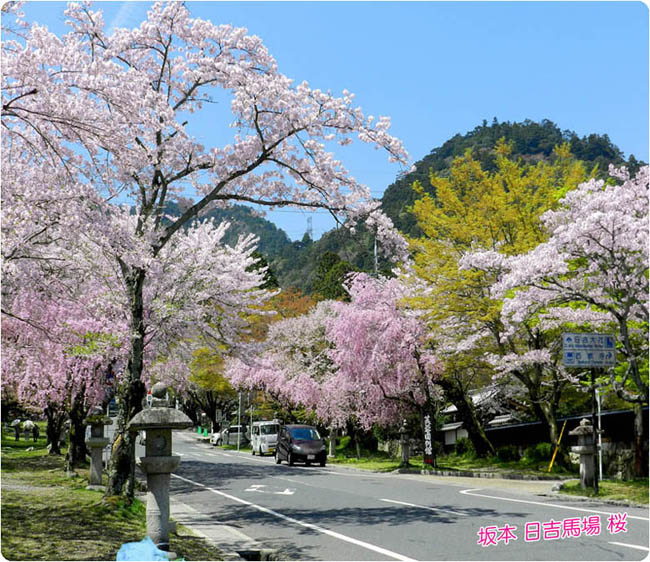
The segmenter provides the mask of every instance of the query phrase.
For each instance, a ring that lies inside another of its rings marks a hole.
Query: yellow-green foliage
[[[193,353],[193,358],[190,365],[191,373],[190,380],[206,391],[212,391],[223,396],[229,396],[234,399],[238,395],[223,374],[224,364],[224,357],[221,350],[216,350],[205,348],[200,348]]]
[[[468,150],[465,155],[454,160],[448,176],[431,175],[430,179],[433,195],[416,184],[413,188],[421,195],[411,210],[425,236],[410,241],[418,274],[429,283],[434,291],[420,304],[430,311],[432,321],[441,321],[451,316],[464,315],[469,321],[490,322],[498,317],[500,305],[489,298],[488,291],[492,279],[484,273],[459,269],[459,259],[469,251],[477,249],[496,250],[509,256],[527,252],[545,239],[539,217],[547,210],[554,207],[562,196],[587,178],[584,165],[572,158],[567,145],[556,147],[553,160],[531,163],[510,159],[511,147],[502,139],[496,144],[497,168],[494,172],[484,171]]]

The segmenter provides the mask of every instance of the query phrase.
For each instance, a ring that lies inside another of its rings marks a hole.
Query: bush
[[[467,438],[459,438],[455,444],[455,451],[457,455],[461,456],[465,456],[472,457],[476,455],[475,449],[473,443]]]
[[[529,446],[525,451],[524,456],[528,459],[534,461],[541,461],[550,460],[552,456],[553,448],[551,443],[543,442],[537,444],[533,446]]]
[[[497,448],[496,457],[501,461],[507,462],[510,461],[517,461],[520,459],[518,449],[515,445],[507,445]]]

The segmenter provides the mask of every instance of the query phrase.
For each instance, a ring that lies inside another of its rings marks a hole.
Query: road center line
[[[380,501],[397,504],[433,511],[435,511],[453,514],[453,515],[466,516],[466,514],[443,509],[436,508],[400,501],[388,499],[384,499],[380,498]]]
[[[560,505],[556,504],[509,498],[473,493],[471,493],[481,489],[470,489],[459,491],[459,493],[471,496],[481,497],[500,500],[541,506],[546,507],[553,507],[557,508],[590,513],[607,515],[611,515],[615,512],[610,512]],[[649,521],[650,519],[644,517],[629,515],[628,513],[628,519],[635,519],[645,521]]]
[[[650,548],[642,546],[623,543],[617,542],[611,542],[610,540],[609,544],[620,546],[623,546],[640,550],[649,551],[650,551]]]
[[[211,488],[203,484],[183,477],[175,474],[170,474],[173,477],[206,489],[211,492],[247,506],[252,507],[260,511],[306,528],[311,529],[332,537],[390,557],[399,560],[410,562],[414,562],[414,559],[405,556],[380,547],[324,528],[313,524],[308,523],[292,518],[270,509]]]

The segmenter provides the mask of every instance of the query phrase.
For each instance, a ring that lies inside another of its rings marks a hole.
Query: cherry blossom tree
[[[612,384],[620,397],[637,405],[635,431],[637,447],[636,464],[640,471],[643,433],[640,405],[648,402],[648,167],[644,166],[631,178],[625,170],[609,169],[616,183],[593,180],[583,183],[577,189],[566,194],[558,209],[549,211],[541,218],[550,238],[525,255],[504,259],[506,272],[493,289],[498,296],[514,290],[514,295],[505,299],[502,315],[510,331],[525,318],[535,314],[541,328],[548,330],[569,324],[611,330],[618,336],[619,367],[612,372]],[[495,256],[483,255],[479,258],[489,262]]]
[[[303,407],[313,412],[321,422],[335,429],[352,422],[367,430],[375,424],[384,426],[398,424],[411,413],[431,414],[439,397],[434,383],[439,371],[439,362],[426,346],[428,333],[420,315],[408,309],[402,302],[409,293],[405,284],[396,279],[374,279],[363,273],[352,277],[348,286],[351,302],[322,301],[310,312],[299,317],[285,319],[270,326],[266,342],[267,348],[260,356],[230,362],[226,374],[233,386],[248,390],[263,390],[278,402],[288,407]]]
[[[355,396],[330,381],[337,368],[328,354],[333,345],[326,335],[327,326],[334,316],[334,301],[321,301],[310,310],[300,315],[287,317],[270,325],[264,342],[265,348],[261,354],[250,356],[241,360],[230,361],[226,375],[234,386],[247,391],[262,391],[290,419],[295,410],[304,410],[330,429],[330,450],[333,451],[336,435],[339,429],[347,425],[351,426],[356,436],[358,405]]]
[[[44,412],[47,417],[47,434],[51,454],[60,454],[59,441],[62,423],[70,419],[70,443],[67,462],[68,470],[85,461],[84,429],[83,421],[92,406],[101,404],[105,396],[107,380],[114,366],[122,360],[123,343],[119,339],[120,328],[112,320],[89,312],[93,299],[62,299],[52,300],[45,294],[26,289],[19,292],[11,302],[11,310],[3,320],[2,341],[2,388],[13,387],[20,401]]]
[[[45,160],[54,162],[68,173],[73,184],[92,185],[103,200],[128,199],[133,221],[106,221],[91,232],[118,272],[124,300],[128,304],[130,341],[126,373],[119,388],[120,412],[107,494],[120,493],[133,459],[133,438],[125,429],[127,421],[140,409],[144,393],[143,373],[149,321],[144,309],[147,280],[156,277],[151,266],[191,219],[215,206],[244,201],[270,208],[284,205],[328,209],[342,220],[359,212],[377,212],[364,204],[371,200],[368,188],[358,183],[328,149],[335,141],[346,146],[355,134],[360,141],[385,149],[393,161],[405,162],[407,156],[400,142],[389,134],[390,119],[367,117],[353,105],[353,95],[346,91],[338,98],[283,76],[259,38],[245,34],[247,30],[191,17],[184,3],[155,3],[141,27],[106,32],[102,14],[87,4],[70,4],[66,12],[70,33],[60,38],[36,23],[24,32],[24,39],[3,42],[3,126],[17,136],[36,140]],[[222,146],[206,147],[192,133],[193,114],[201,112],[199,119],[210,119],[209,104],[225,95],[231,97],[233,139]],[[181,217],[165,217],[165,205],[172,201],[185,203]],[[114,214],[103,209],[105,218]]]
[[[441,372],[441,364],[427,345],[430,335],[421,314],[407,306],[406,300],[410,295],[409,287],[399,279],[374,278],[364,274],[352,275],[349,283],[350,303],[334,303],[335,314],[327,325],[327,336],[335,346],[328,353],[337,368],[327,382],[327,388],[334,388],[350,397],[354,404],[355,414],[362,426],[369,428],[372,424],[387,425],[401,421],[408,412],[416,412],[421,415],[424,424],[424,415],[429,414],[435,419],[436,404],[440,397],[434,383]]]
[[[333,301],[321,301],[310,311],[303,315],[286,318],[270,325],[264,345],[264,349],[261,353],[229,362],[226,374],[232,385],[243,390],[262,390],[284,409],[288,411],[292,408],[302,407],[314,412],[323,423],[331,425],[342,425],[349,415],[345,410],[346,401],[342,401],[339,393],[333,394],[324,386],[334,367],[326,351],[332,346],[325,336],[326,322],[333,314]]]

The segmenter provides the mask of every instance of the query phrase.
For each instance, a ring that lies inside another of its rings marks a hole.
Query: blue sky
[[[415,162],[457,133],[466,133],[485,120],[513,121],[550,119],[561,128],[573,130],[581,136],[590,133],[607,134],[624,153],[648,161],[649,113],[648,6],[638,2],[231,2],[188,1],[190,13],[217,23],[230,23],[262,38],[284,74],[298,81],[307,80],[311,86],[339,94],[344,88],[356,94],[356,101],[367,114],[391,116],[393,133],[401,139]],[[401,171],[378,153],[356,149],[340,157],[356,178],[370,187],[377,198]],[[148,2],[100,2],[108,25],[135,27],[145,18]],[[27,2],[23,9],[28,20],[45,24],[57,33],[65,31],[62,2]],[[270,212],[268,216],[293,239],[301,238],[307,227],[308,212]],[[334,225],[325,213],[312,215],[315,239]],[[200,133],[210,140],[209,129]]]

